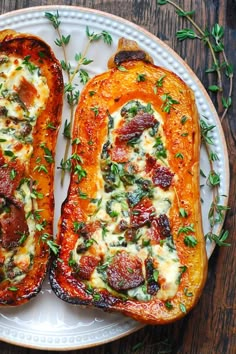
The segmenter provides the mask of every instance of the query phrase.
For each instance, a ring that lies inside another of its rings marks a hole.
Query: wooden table
[[[227,214],[225,229],[229,229],[231,247],[216,248],[209,262],[209,270],[207,282],[202,296],[196,308],[182,320],[171,325],[161,326],[148,326],[129,336],[111,343],[98,347],[72,352],[76,353],[85,354],[152,353],[225,354],[236,353],[236,318],[235,314],[236,290],[236,265],[234,232],[236,232],[235,194],[236,190],[236,165],[235,161],[236,155],[236,107],[234,103],[236,99],[236,90],[234,90],[232,100],[233,104],[222,124],[225,134],[229,152],[231,183],[229,199],[230,210]],[[178,42],[175,36],[177,30],[186,26],[186,22],[177,16],[171,6],[157,6],[156,1],[138,0],[121,0],[117,1],[107,0],[59,0],[55,1],[51,0],[0,0],[0,13],[37,5],[49,5],[60,4],[84,6],[108,12],[120,16],[141,26],[160,38],[184,58],[206,87],[214,82],[214,75],[205,75],[205,69],[211,66],[210,56],[208,51],[199,40],[189,40],[183,43]],[[217,22],[224,26],[225,30],[224,40],[226,52],[230,62],[236,64],[236,0],[182,0],[177,2],[187,10],[196,9],[196,18],[202,28],[210,28]],[[19,347],[1,342],[0,347],[0,354],[30,354],[43,353],[43,351]]]

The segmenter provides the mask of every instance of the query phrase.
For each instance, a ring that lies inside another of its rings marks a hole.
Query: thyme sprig
[[[211,134],[215,126],[207,123],[205,119],[200,119],[201,136],[202,142],[205,146],[207,154],[209,161],[210,168],[208,176],[202,175],[207,178],[207,185],[211,188],[212,194],[212,200],[208,215],[209,224],[210,228],[208,232],[205,236],[205,238],[210,240],[216,242],[217,245],[223,246],[230,245],[223,242],[221,242],[222,232],[224,236],[224,241],[228,236],[228,231],[222,231],[218,236],[218,240],[216,241],[217,236],[214,232],[214,227],[218,224],[222,224],[224,220],[225,212],[229,209],[226,205],[221,205],[220,202],[221,197],[219,193],[219,189],[221,181],[220,176],[214,169],[214,161],[218,159],[217,155],[212,149],[213,144],[214,146],[214,141]]]
[[[208,30],[204,30],[192,19],[196,11],[186,11],[174,2],[170,0],[157,0],[157,5],[163,5],[170,4],[175,8],[178,16],[186,18],[194,28],[185,28],[178,31],[177,30],[176,37],[181,41],[188,39],[197,39],[201,40],[209,47],[213,60],[213,64],[212,68],[206,70],[206,73],[211,73],[215,72],[217,76],[217,84],[209,86],[208,90],[217,94],[218,110],[221,115],[220,120],[223,121],[232,103],[233,75],[233,67],[229,62],[226,55],[223,42],[224,28],[216,23],[212,28],[210,32]],[[211,134],[215,127],[215,126],[207,123],[206,119],[201,119],[200,122],[202,142],[205,146],[210,166],[210,170],[206,180],[207,185],[212,189],[212,202],[208,214],[210,229],[205,238],[215,242],[218,246],[229,246],[229,244],[225,242],[228,236],[228,231],[222,230],[219,235],[215,235],[214,228],[215,226],[223,223],[225,213],[228,207],[220,204],[221,197],[219,193],[219,189],[221,182],[220,176],[214,169],[214,162],[219,159],[216,153],[211,149],[214,144],[214,140]],[[222,78],[222,71],[224,72],[229,81],[229,87],[228,92],[225,96]],[[223,62],[219,62],[223,56]]]
[[[103,31],[99,33],[90,32],[89,27],[86,27],[86,33],[88,40],[86,45],[82,53],[76,53],[75,56],[76,65],[75,69],[72,69],[72,66],[68,59],[66,46],[70,43],[71,37],[70,35],[64,36],[61,32],[60,26],[61,24],[59,12],[53,14],[46,11],[45,16],[52,24],[57,33],[58,37],[55,41],[56,45],[62,48],[63,58],[61,61],[61,66],[66,74],[67,78],[67,82],[64,87],[64,92],[66,96],[67,102],[70,108],[70,117],[68,122],[66,119],[63,135],[67,140],[63,159],[64,163],[68,160],[69,150],[71,143],[71,129],[73,125],[73,121],[75,110],[77,104],[79,99],[80,93],[76,84],[74,84],[74,80],[79,76],[80,83],[84,85],[88,82],[89,78],[88,72],[80,67],[86,66],[93,62],[93,60],[87,58],[88,51],[92,43],[101,39],[103,39],[104,43],[111,45],[112,41],[112,37],[107,31]],[[63,185],[66,169],[62,169],[61,174],[61,184]]]
[[[196,11],[186,11],[174,2],[170,0],[157,0],[157,5],[164,5],[169,4],[173,6],[176,10],[178,16],[186,18],[191,24],[194,28],[185,28],[177,31],[176,36],[178,39],[182,41],[186,39],[200,39],[208,46],[212,56],[213,62],[213,66],[205,72],[210,73],[215,72],[217,76],[217,84],[208,87],[209,91],[216,92],[217,94],[218,110],[221,114],[220,119],[222,122],[232,104],[233,76],[233,67],[229,62],[224,49],[223,39],[224,33],[224,28],[217,23],[212,27],[211,31],[207,30],[203,30],[192,18]],[[224,72],[229,81],[229,87],[228,92],[225,96],[222,77],[222,72]],[[223,58],[223,62],[219,63],[221,58]]]

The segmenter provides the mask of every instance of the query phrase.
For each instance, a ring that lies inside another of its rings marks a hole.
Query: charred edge
[[[94,306],[104,310],[107,310],[112,309],[113,306],[121,302],[121,299],[115,297],[110,294],[109,294],[105,292],[101,291],[97,294],[99,294],[99,300],[93,300],[92,303]]]
[[[28,290],[28,293],[25,294],[19,297],[14,297],[14,293],[13,292],[12,297],[10,295],[6,295],[9,296],[2,299],[0,299],[0,305],[14,306],[18,305],[23,304],[27,301],[37,296],[40,291],[41,291],[42,287],[43,279],[40,284],[32,290]]]
[[[54,269],[55,265],[52,265],[52,266],[49,272],[49,279],[51,287],[53,291],[57,297],[65,302],[76,305],[88,305],[92,302],[90,301],[81,300],[78,298],[72,297],[65,292],[65,290],[63,290],[56,280],[55,275],[55,271]]]
[[[56,261],[54,261],[51,266],[50,270],[49,271],[49,279],[51,287],[53,291],[57,297],[65,302],[76,305],[93,306],[101,309],[106,310],[112,309],[113,306],[118,303],[122,301],[122,300],[115,297],[102,291],[98,293],[99,297],[98,301],[94,299],[86,300],[82,300],[77,297],[73,297],[68,294],[58,283],[56,279],[55,272]]]
[[[138,50],[136,51],[121,51],[116,54],[114,58],[114,62],[116,66],[120,66],[123,62],[135,60],[141,60],[145,61],[146,57],[146,55],[144,51]]]
[[[21,36],[18,36],[14,37],[8,37],[0,43],[0,48],[2,49],[7,48],[11,49],[11,46],[13,46],[16,53],[23,53],[23,52],[27,46],[29,48],[29,52],[36,49],[42,51],[44,51],[45,56],[49,59],[50,59],[54,60],[54,56],[52,53],[50,46],[45,42],[40,40],[39,38],[33,37],[28,36],[28,37]],[[18,47],[14,44],[19,43]]]
[[[40,283],[35,289],[31,291],[27,294],[24,294],[22,297],[22,299],[27,300],[32,298],[36,296],[37,296],[37,294],[41,291],[42,287],[42,285],[44,278],[46,274],[47,273],[45,273]]]

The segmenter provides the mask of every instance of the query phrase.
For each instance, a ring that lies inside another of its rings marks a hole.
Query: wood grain
[[[80,351],[74,351],[70,353],[89,354],[123,354],[128,353],[149,354],[163,353],[196,354],[236,354],[236,256],[236,245],[235,241],[236,227],[236,205],[235,201],[236,187],[236,103],[236,91],[234,90],[232,99],[233,104],[228,115],[222,123],[229,152],[231,179],[229,202],[230,209],[225,222],[225,229],[230,230],[230,237],[231,247],[218,249],[214,251],[209,263],[209,270],[207,283],[202,296],[197,306],[185,319],[168,326],[149,326],[127,337],[105,345]],[[189,40],[183,43],[177,41],[175,35],[176,30],[187,26],[185,20],[178,17],[171,6],[157,6],[156,1],[140,0],[128,0],[120,1],[104,0],[58,1],[46,0],[0,0],[0,14],[13,10],[26,7],[40,5],[60,4],[84,6],[97,9],[120,16],[141,26],[160,38],[177,52],[188,64],[206,87],[216,82],[215,75],[205,75],[205,69],[212,65],[210,53],[199,40]],[[236,63],[236,0],[181,0],[176,2],[187,10],[195,9],[197,21],[202,28],[210,28],[217,22],[224,26],[225,30],[224,40],[226,52],[231,63]],[[23,348],[0,342],[0,354],[37,354],[50,352]],[[213,102],[218,106],[213,94],[212,95]]]

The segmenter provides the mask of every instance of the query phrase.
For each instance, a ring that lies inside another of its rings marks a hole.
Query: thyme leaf
[[[177,39],[179,39],[181,41],[188,39],[191,39],[200,38],[195,32],[194,30],[188,28],[184,28],[184,29],[177,31],[176,35]]]
[[[220,234],[221,235],[218,235],[212,232],[207,233],[205,236],[205,238],[210,240],[212,243],[212,241],[216,243],[219,246],[230,246],[230,244],[224,241],[228,238],[229,234],[230,233],[226,230],[227,231],[222,230]]]
[[[194,15],[195,14],[195,10],[189,11],[180,10],[176,10],[176,14],[181,17],[185,17]]]
[[[52,24],[55,29],[59,29],[57,28],[59,27],[61,22],[59,20],[59,13],[58,11],[54,14],[47,12],[45,12],[45,16]]]
[[[171,97],[169,93],[165,93],[165,94],[161,96],[162,101],[164,102],[161,108],[162,108],[162,111],[167,113],[169,114],[171,109],[174,104],[179,104],[179,101],[176,100]]]

